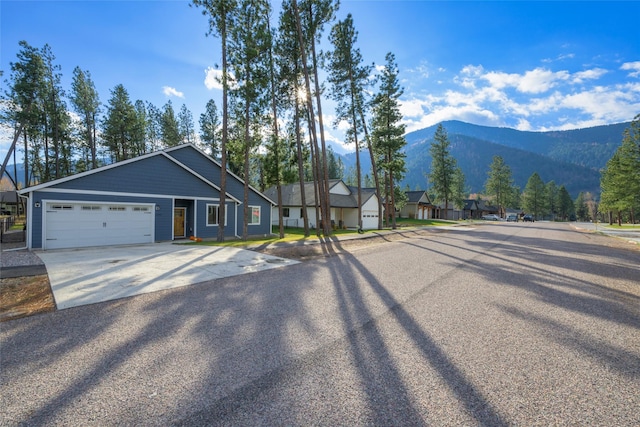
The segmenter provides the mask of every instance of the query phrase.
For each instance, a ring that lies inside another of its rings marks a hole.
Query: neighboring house
[[[463,219],[480,219],[482,216],[481,209],[479,205],[478,200],[474,199],[464,199],[463,215]]]
[[[425,191],[420,190],[418,191],[406,191],[405,193],[407,196],[408,200],[406,204],[400,212],[400,218],[421,219],[428,219],[435,218],[436,210],[436,206],[433,205],[428,195]]]
[[[191,144],[185,144],[24,189],[18,193],[28,197],[27,218],[27,248],[33,249],[71,248],[93,246],[148,243],[186,238],[190,237],[213,238],[217,236],[220,195],[220,164]],[[242,179],[227,172],[225,237],[236,237],[242,235],[244,187]],[[273,202],[255,189],[250,188],[249,203],[251,210],[248,227],[250,235],[271,235],[271,215]]]
[[[17,215],[22,213],[22,206],[19,202],[17,193],[14,189],[13,191],[0,191],[0,215]]]
[[[329,180],[331,219],[334,226],[338,228],[358,228],[358,201],[357,188],[348,186],[341,180]],[[304,227],[303,219],[302,202],[299,182],[282,186],[282,202],[284,222],[287,227]],[[362,207],[362,219],[363,229],[378,229],[378,199],[375,191],[368,189],[362,189],[361,195]],[[308,182],[304,184],[308,219],[311,227],[317,227],[316,220],[316,207],[314,183]],[[265,195],[272,200],[277,201],[277,194],[276,187],[272,187],[265,191]],[[278,224],[278,208],[274,205],[272,217],[274,226]]]
[[[463,210],[460,209],[454,206],[453,202],[449,202],[447,209],[445,209],[445,204],[443,203],[437,205],[436,210],[436,217],[440,219],[451,220],[460,220],[464,218],[463,214]]]
[[[484,216],[485,215],[496,214],[494,215],[502,216],[499,208],[496,206],[486,204],[485,201],[481,200],[477,202],[480,213],[480,217]]]

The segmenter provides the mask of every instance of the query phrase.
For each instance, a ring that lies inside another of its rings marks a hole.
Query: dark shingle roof
[[[331,207],[342,208],[358,208],[357,197],[357,187],[347,186],[351,193],[350,195],[334,194],[330,194],[330,203]],[[300,187],[300,183],[295,183],[282,186],[282,202],[283,206],[302,206]],[[306,200],[307,206],[312,206],[316,204],[315,199],[314,182],[308,182],[304,184]],[[363,204],[375,195],[375,189],[362,188],[362,202]],[[265,196],[277,202],[277,192],[276,187],[272,187],[263,192]],[[330,180],[329,185],[330,189],[336,186],[342,180]]]

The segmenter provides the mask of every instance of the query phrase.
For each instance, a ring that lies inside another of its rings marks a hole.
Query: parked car
[[[490,215],[486,215],[482,216],[482,217],[483,220],[487,220],[498,221],[502,219],[498,216],[494,214],[488,214]]]
[[[518,220],[518,218],[516,214],[509,214],[506,219],[508,223],[509,222],[517,222]]]
[[[526,214],[525,216],[524,214],[523,221],[526,222],[533,222],[535,221],[532,215],[528,214]]]

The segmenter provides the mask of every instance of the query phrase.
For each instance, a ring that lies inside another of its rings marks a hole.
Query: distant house
[[[418,191],[406,191],[405,193],[407,196],[408,200],[405,206],[400,210],[400,218],[421,219],[428,219],[435,218],[437,209],[435,205],[433,205],[428,195],[425,191],[420,190]]]
[[[446,209],[444,203],[437,205],[436,210],[436,217],[440,219],[453,220],[458,220],[463,219],[463,210],[458,208],[450,201]]]
[[[357,188],[348,186],[341,180],[330,180],[329,184],[331,219],[335,228],[358,228],[358,205]],[[294,227],[304,227],[302,201],[299,182],[282,186],[282,200],[283,214],[285,226]],[[378,225],[378,198],[374,190],[368,189],[362,189],[362,223],[363,229],[376,229]],[[316,228],[316,208],[319,208],[319,202],[316,202],[314,186],[314,182],[308,182],[304,184],[308,220],[311,227]],[[277,202],[277,192],[276,187],[271,187],[264,192],[266,197]],[[278,207],[273,206],[272,221],[274,225],[278,225]]]
[[[5,215],[15,215],[22,214],[22,205],[20,202],[16,191],[0,191],[0,214]]]
[[[211,238],[217,237],[219,221],[221,164],[191,144],[185,144],[23,189],[18,194],[28,197],[27,218],[27,244],[30,249],[50,249],[108,245],[136,244],[183,239],[192,236]],[[226,237],[236,237],[242,234],[244,219],[243,209],[244,183],[238,176],[228,173],[225,197],[226,214],[224,231]],[[272,201],[257,190],[250,188],[248,201],[250,212],[248,227],[250,235],[271,235]]]
[[[484,200],[480,200],[478,201],[477,202],[480,213],[479,217],[481,217],[485,215],[495,214],[496,215],[501,216],[501,214],[500,209],[496,206],[491,205],[487,204]]]
[[[479,205],[478,200],[474,199],[464,199],[463,215],[463,219],[480,219],[482,216],[482,210]]]

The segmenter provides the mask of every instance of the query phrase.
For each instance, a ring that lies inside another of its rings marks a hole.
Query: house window
[[[53,205],[52,204],[51,209],[56,210],[73,210],[73,205]]]
[[[288,218],[290,215],[290,208],[283,208],[283,217],[284,217]]]
[[[304,218],[304,210],[302,207],[300,210],[300,216],[299,216],[300,218]]]
[[[219,225],[219,218],[220,214],[219,209],[219,205],[207,204],[207,226],[215,226]],[[225,226],[227,225],[227,221],[228,211],[227,214],[225,218]]]
[[[99,211],[103,208],[101,206],[93,205],[83,205],[81,209],[84,211]]]
[[[249,220],[248,224],[251,225],[259,225],[260,223],[261,206],[251,206],[249,207],[250,211]]]

